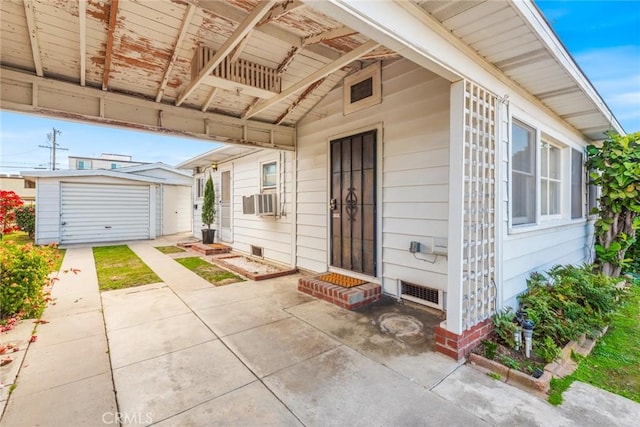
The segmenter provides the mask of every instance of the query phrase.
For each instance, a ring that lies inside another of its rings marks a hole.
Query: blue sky
[[[640,132],[640,0],[616,1],[600,1],[555,0],[536,2],[568,50],[609,106],[627,132]],[[58,152],[58,168],[67,168],[67,155],[98,157],[102,152],[132,155],[134,160],[149,162],[159,161],[173,165],[211,149],[215,146],[210,142],[199,141],[76,123],[5,112],[0,112],[0,138],[1,144],[0,173],[13,173],[34,168],[49,168],[50,152],[38,145],[49,145],[47,134],[55,127],[63,133],[57,138],[61,146],[70,150]]]

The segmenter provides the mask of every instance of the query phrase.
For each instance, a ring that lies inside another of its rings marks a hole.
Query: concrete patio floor
[[[209,426],[282,426],[293,425],[325,426],[416,425],[451,426],[515,425],[572,426],[635,425],[640,415],[640,404],[578,382],[565,393],[565,403],[558,407],[431,351],[430,324],[440,320],[430,313],[397,304],[384,303],[358,313],[347,311],[296,291],[297,276],[215,287],[153,248],[172,243],[168,240],[130,243],[130,247],[160,276],[162,283],[99,293],[91,248],[69,248],[62,268],[80,268],[79,275],[64,274],[54,288],[55,305],[48,306],[43,317],[51,322],[38,327],[38,340],[27,349],[14,393],[10,396],[0,426],[116,425]],[[380,314],[398,312],[414,316],[426,325],[424,339],[403,340],[379,329]]]

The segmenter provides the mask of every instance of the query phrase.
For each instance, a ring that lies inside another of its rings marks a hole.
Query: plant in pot
[[[209,244],[214,243],[215,229],[211,229],[211,224],[215,222],[215,215],[216,213],[214,199],[215,201],[215,192],[212,178],[210,175],[205,185],[204,194],[204,198],[201,216],[202,221],[207,227],[206,229],[202,229],[202,242],[205,244]]]

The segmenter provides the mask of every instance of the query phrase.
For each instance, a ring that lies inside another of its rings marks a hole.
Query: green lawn
[[[97,247],[93,249],[100,290],[107,290],[118,289],[160,282],[161,280],[128,246],[124,245],[116,246]]]
[[[236,275],[220,268],[198,257],[189,257],[185,258],[179,258],[175,260],[190,270],[194,272],[211,283],[217,286],[220,286],[241,281],[243,281],[243,279]]]
[[[185,250],[179,247],[175,246],[160,246],[155,248],[164,254],[168,254],[179,253],[185,252]]]
[[[552,384],[549,401],[554,404],[560,404],[562,400],[562,394],[571,384],[575,379],[623,396],[640,403],[640,280],[636,281],[629,291],[630,295],[623,303],[614,316],[607,332],[604,337],[599,340],[591,354],[580,362],[578,369],[571,375],[565,378],[552,380]]]
[[[34,243],[34,240],[28,236],[28,233],[21,231],[17,231],[15,232],[14,232],[3,235],[2,240],[10,240],[14,241],[18,244],[23,244]]]

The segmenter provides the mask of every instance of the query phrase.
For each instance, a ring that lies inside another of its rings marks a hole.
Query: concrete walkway
[[[6,426],[47,425],[101,425],[108,424],[180,426],[184,425],[263,426],[298,425],[322,426],[417,425],[452,426],[515,425],[572,426],[635,425],[640,415],[640,404],[577,382],[565,394],[565,404],[557,407],[433,352],[424,350],[423,344],[400,341],[381,331],[373,316],[347,311],[296,291],[297,276],[215,287],[153,248],[163,242],[142,242],[129,245],[159,276],[161,283],[102,293],[100,302],[90,248],[68,250],[63,268],[72,266],[83,270],[76,276],[66,274],[54,289],[57,304],[46,309],[44,318],[52,322],[38,327],[38,342],[30,346],[14,392],[0,424]],[[383,309],[394,311],[403,309],[395,304]],[[104,323],[99,311],[104,306]],[[113,385],[117,391],[117,410]]]

